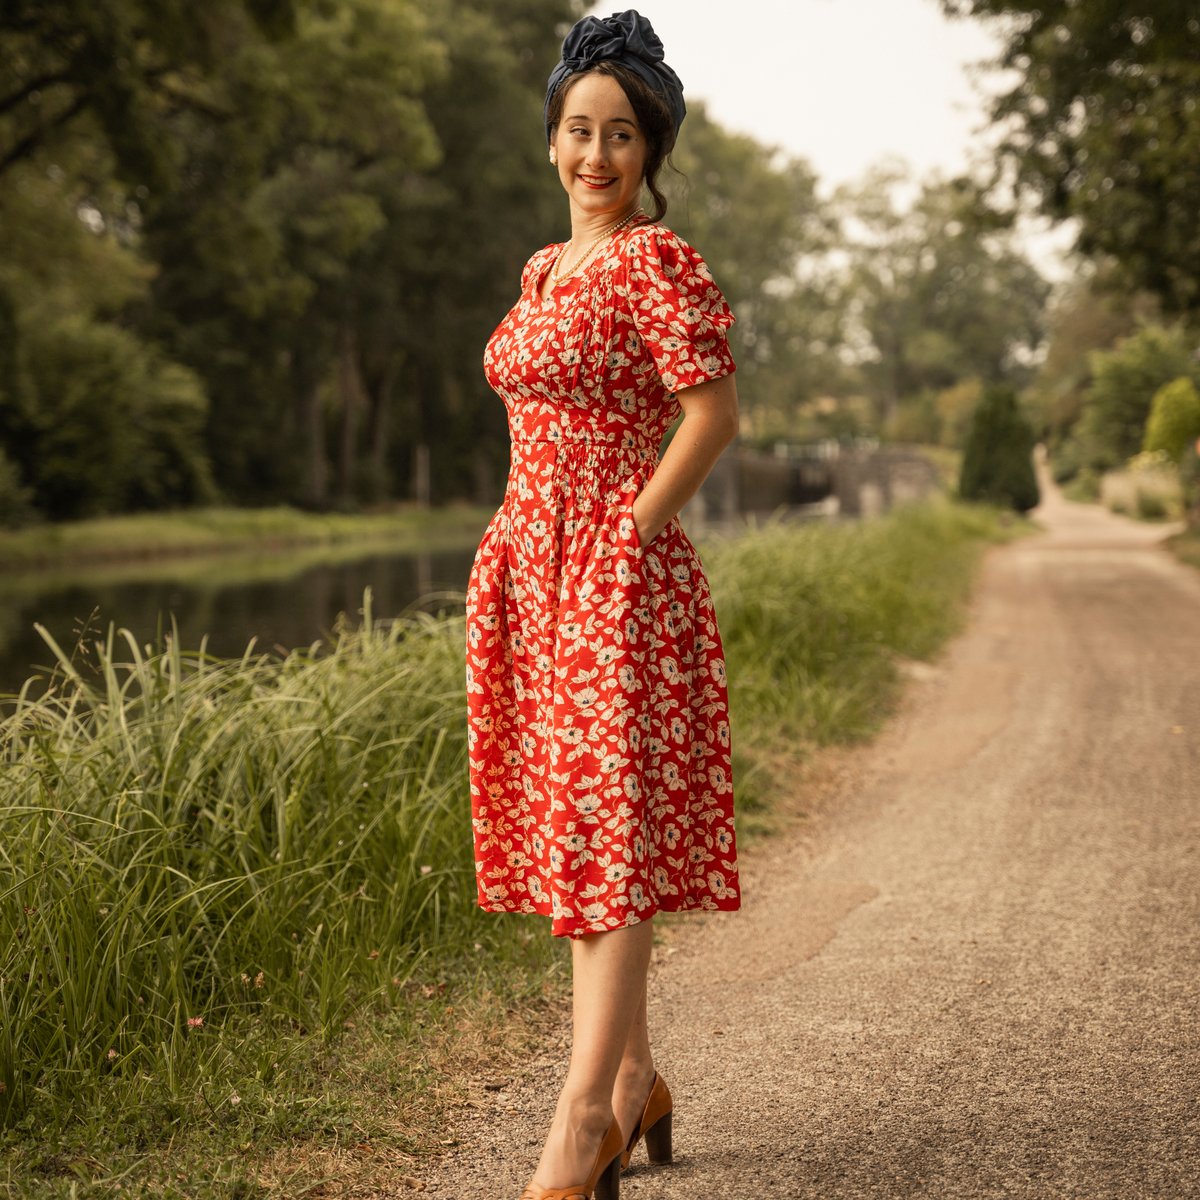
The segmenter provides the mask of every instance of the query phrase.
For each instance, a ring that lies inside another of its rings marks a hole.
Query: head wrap
[[[664,98],[671,113],[677,134],[686,113],[682,81],[664,61],[664,49],[649,20],[632,8],[607,18],[585,17],[575,24],[564,39],[561,60],[549,77],[544,107],[549,138],[548,113],[552,97],[568,77],[601,62],[615,62],[632,70]]]

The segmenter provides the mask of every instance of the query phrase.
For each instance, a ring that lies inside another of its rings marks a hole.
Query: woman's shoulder
[[[657,222],[647,222],[632,229],[623,235],[619,255],[631,281],[641,280],[665,279],[679,285],[689,280],[694,284],[713,285],[713,277],[700,253],[676,232]]]
[[[532,278],[540,277],[549,266],[562,248],[563,243],[556,243],[547,246],[537,251],[529,258],[522,272],[522,290],[529,285]]]
[[[632,227],[623,234],[621,247],[624,257],[639,256],[654,260],[699,257],[693,247],[669,227],[657,222],[648,221]]]

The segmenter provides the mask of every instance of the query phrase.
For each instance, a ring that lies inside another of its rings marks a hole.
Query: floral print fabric
[[[541,300],[538,289],[560,247],[539,251],[524,269],[521,298],[492,336],[485,354],[486,376],[505,402],[513,445],[505,500],[485,534],[469,580],[467,613],[470,768],[479,904],[488,910],[547,913],[555,935],[578,936],[638,923],[659,912],[739,907],[725,667],[709,587],[694,549],[675,518],[648,546],[642,547],[629,509],[657,465],[657,447],[680,410],[674,392],[733,372],[725,332],[734,320],[701,257],[660,225],[643,225],[619,234],[585,270]]]

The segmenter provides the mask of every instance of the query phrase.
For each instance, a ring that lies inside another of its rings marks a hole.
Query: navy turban
[[[549,137],[548,115],[551,98],[566,79],[601,62],[613,62],[631,69],[666,101],[677,134],[686,113],[682,81],[664,61],[664,49],[650,22],[632,8],[605,19],[586,17],[577,22],[564,39],[561,60],[549,77],[544,108]]]

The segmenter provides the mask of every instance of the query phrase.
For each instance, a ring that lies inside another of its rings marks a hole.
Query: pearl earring
[[[551,150],[549,158],[552,165],[557,165],[557,153]]]

